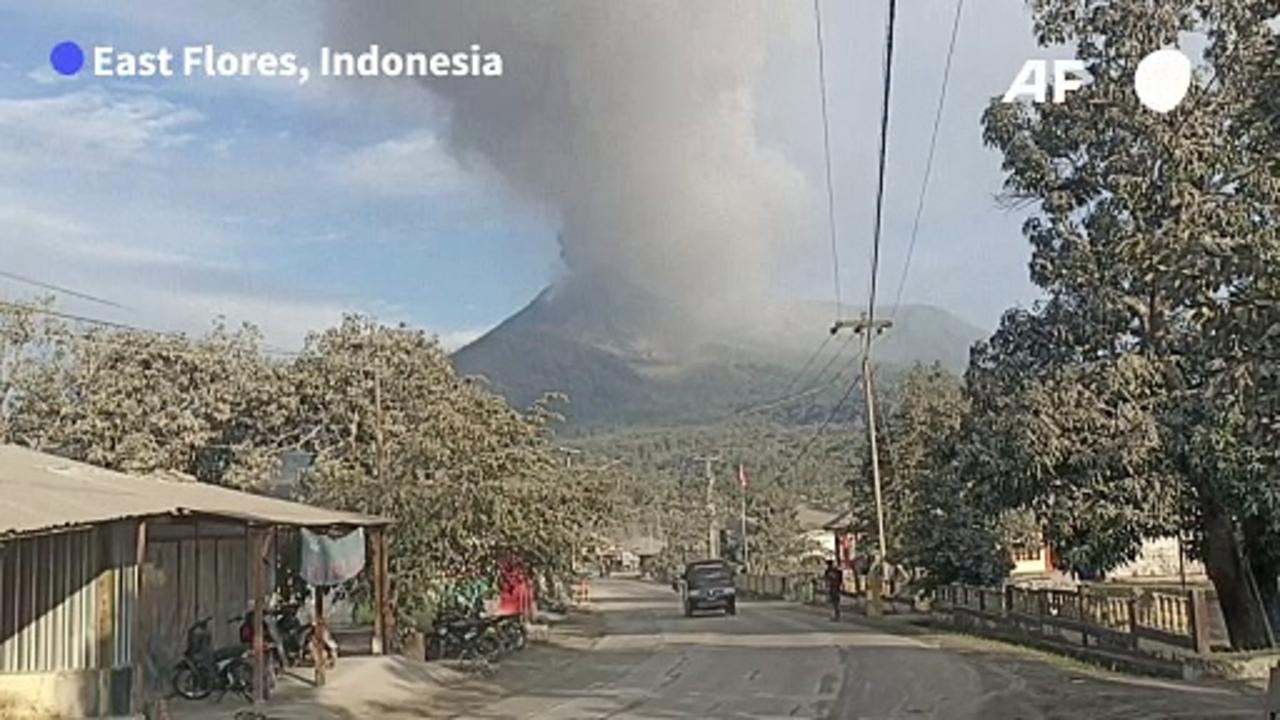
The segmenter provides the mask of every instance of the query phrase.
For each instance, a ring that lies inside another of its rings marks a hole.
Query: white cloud
[[[486,328],[470,328],[466,329],[460,329],[436,333],[442,347],[449,352],[460,348],[478,339],[489,330]]]
[[[439,194],[463,189],[474,176],[453,158],[432,132],[417,130],[396,138],[359,148],[340,158],[330,166],[337,181],[372,194],[393,197],[402,197]]]
[[[35,266],[94,267],[98,273],[116,271],[143,272],[181,268],[204,271],[225,270],[235,267],[230,263],[207,254],[197,255],[192,252],[217,247],[216,230],[208,227],[199,218],[177,212],[152,212],[123,201],[114,206],[115,214],[98,211],[81,200],[79,208],[46,209],[47,201],[40,201],[20,189],[0,183],[0,187],[10,194],[14,202],[0,204],[0,235],[4,240],[9,262]]]
[[[7,205],[0,205],[0,229],[25,233],[52,233],[64,236],[83,236],[91,231],[89,227],[71,218],[40,211],[29,206]]]
[[[171,287],[142,289],[131,301],[152,309],[149,318],[156,328],[201,333],[208,330],[214,320],[222,316],[232,327],[248,321],[260,328],[268,345],[287,350],[300,349],[308,332],[336,325],[344,313],[359,309],[329,300],[309,300],[296,297],[195,291]]]
[[[27,167],[46,163],[50,155],[66,161],[69,156],[76,158],[80,167],[108,165],[124,160],[154,158],[155,153],[182,145],[193,137],[186,131],[204,118],[200,113],[152,95],[139,94],[119,95],[97,87],[59,95],[34,98],[0,98],[0,157],[11,166]]]
[[[62,75],[54,71],[50,65],[42,63],[26,74],[27,78],[41,85],[52,85],[58,83],[69,83],[74,82],[74,78]]]

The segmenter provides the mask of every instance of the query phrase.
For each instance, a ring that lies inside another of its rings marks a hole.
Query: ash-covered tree
[[[304,481],[305,497],[324,505],[384,515],[396,520],[391,538],[391,580],[402,622],[420,620],[439,588],[451,578],[492,573],[502,560],[519,559],[534,571],[560,573],[568,568],[571,551],[609,514],[611,497],[595,472],[562,469],[552,456],[548,422],[554,417],[541,406],[522,414],[480,385],[458,378],[439,344],[426,333],[351,316],[336,327],[309,337],[303,352],[291,359],[272,359],[263,354],[259,332],[248,326],[232,331],[220,325],[199,338],[109,327],[82,332],[38,325],[40,307],[0,316],[0,341],[4,343],[5,439],[108,467],[135,472],[170,470],[191,474],[202,481],[260,489],[277,474],[282,450],[303,450],[314,458]]]
[[[882,454],[887,514],[886,521],[891,563],[925,571],[925,582],[930,585],[957,582],[988,584],[1003,580],[1009,569],[1008,550],[1001,542],[987,479],[965,463],[971,450],[964,445],[969,421],[969,403],[962,380],[937,367],[915,366],[901,378],[894,397],[882,411]]]
[[[283,426],[289,396],[281,391],[282,365],[263,356],[259,331],[248,325],[232,330],[218,323],[202,338],[105,326],[75,333],[62,326],[36,337],[41,351],[24,366],[9,393],[13,400],[7,416],[7,436],[13,442],[111,468],[135,472],[170,470],[192,475],[204,481],[250,488],[274,474],[277,464],[275,449],[288,439]],[[20,333],[33,321],[30,312],[4,318],[5,334]]]
[[[0,442],[13,442],[17,440],[13,428],[13,419],[24,396],[28,394],[34,378],[46,364],[57,360],[61,344],[59,340],[66,332],[64,325],[55,317],[49,314],[53,307],[54,299],[48,297],[26,302],[0,302]]]
[[[808,546],[798,519],[797,504],[794,494],[776,484],[758,484],[748,490],[746,509],[749,520],[747,536],[747,559],[752,572],[768,574],[789,572],[797,570],[805,556],[816,549]]]
[[[482,386],[455,375],[447,357],[434,338],[418,330],[380,325],[367,318],[350,315],[337,327],[311,335],[292,368],[299,417],[296,424],[307,431],[305,447],[316,459],[307,477],[308,496],[322,504],[391,517],[396,521],[390,540],[391,572],[398,610],[404,621],[415,622],[430,610],[437,590],[451,579],[492,572],[503,560],[518,559],[535,571],[567,572],[573,550],[609,512],[600,478],[588,470],[563,469],[549,442],[548,422],[553,416],[540,406],[522,414]]]
[[[993,103],[984,116],[984,138],[1004,154],[1006,200],[1035,209],[1023,229],[1032,245],[1031,277],[1048,295],[1034,311],[1011,314],[970,373],[1002,396],[987,395],[1011,444],[994,450],[998,467],[1013,471],[1013,498],[1035,508],[1064,559],[1103,570],[1133,555],[1144,535],[1191,533],[1218,592],[1233,644],[1245,648],[1271,643],[1263,613],[1278,621],[1275,489],[1278,480],[1263,421],[1276,401],[1265,346],[1277,327],[1275,275],[1280,264],[1280,172],[1275,107],[1277,39],[1270,22],[1280,11],[1276,0],[1111,0],[1032,0],[1037,37],[1043,45],[1074,44],[1093,79],[1063,104]],[[1137,64],[1148,52],[1196,36],[1207,43],[1187,100],[1163,116],[1140,106],[1132,87]],[[1254,586],[1264,589],[1264,608],[1255,601]]]

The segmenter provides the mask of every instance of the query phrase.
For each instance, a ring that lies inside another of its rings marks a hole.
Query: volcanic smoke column
[[[436,79],[421,85],[451,103],[449,145],[461,157],[481,155],[520,192],[560,213],[563,255],[571,275],[591,275],[593,286],[607,288],[613,280],[634,285],[682,305],[718,313],[761,295],[774,283],[775,250],[794,237],[805,193],[802,175],[781,156],[757,144],[752,96],[770,43],[800,37],[803,3],[664,0],[609,2],[594,0],[491,2],[446,0],[379,6],[376,12],[357,4],[342,4],[330,19],[331,45],[365,46],[373,42],[398,50],[446,50],[475,42],[504,55],[502,78]]]

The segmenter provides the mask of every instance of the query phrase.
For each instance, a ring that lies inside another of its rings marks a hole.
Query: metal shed
[[[260,609],[266,590],[265,562],[276,528],[365,529],[368,534],[375,599],[374,653],[383,650],[391,632],[384,519],[322,508],[201,483],[121,473],[12,445],[0,445],[0,700],[57,716],[96,717],[140,713],[148,700],[158,694],[168,667],[181,650],[186,625],[204,614],[224,617],[245,612],[250,600]]]

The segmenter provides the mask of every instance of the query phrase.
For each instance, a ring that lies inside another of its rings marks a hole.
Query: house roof
[[[244,492],[204,483],[122,473],[13,445],[0,445],[0,537],[27,534],[64,528],[91,525],[115,520],[153,516],[212,515],[253,523],[310,527],[386,525],[390,521],[372,516],[324,509],[301,503]]]
[[[852,520],[852,511],[847,510],[837,514],[833,514],[830,518],[822,527],[825,529],[836,531],[864,531],[868,529],[859,521]]]
[[[632,536],[618,543],[620,547],[639,556],[649,556],[659,554],[665,547],[666,543],[661,539],[649,536]]]
[[[807,532],[815,530],[828,529],[829,523],[841,516],[841,513],[821,509],[806,505],[802,505],[797,508],[797,520],[802,529]]]

